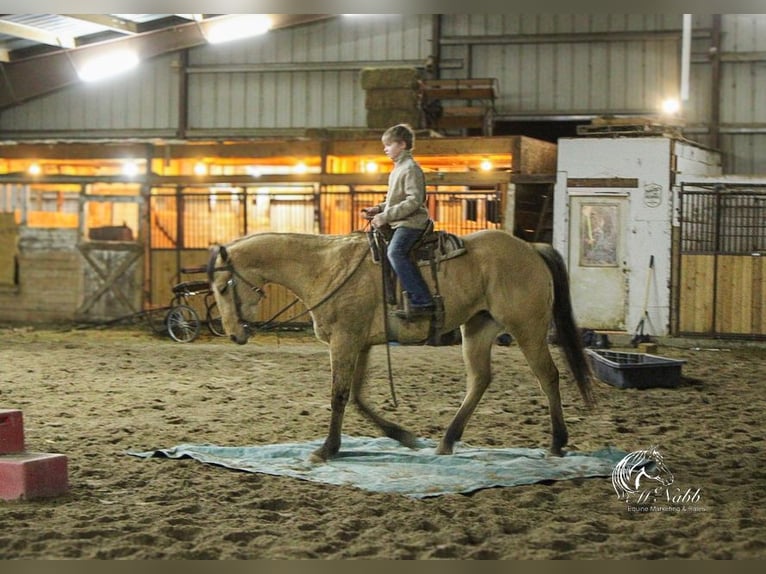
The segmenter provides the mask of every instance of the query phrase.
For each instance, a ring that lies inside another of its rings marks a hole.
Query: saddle
[[[444,231],[435,231],[433,220],[429,220],[422,234],[410,250],[411,255],[419,266],[429,265],[460,256],[466,252],[463,239],[454,234]],[[390,239],[390,232],[372,230],[367,233],[373,261],[378,264],[387,263],[386,252]]]
[[[433,339],[438,331],[443,325],[444,313],[443,301],[439,291],[438,278],[438,266],[443,261],[460,256],[466,252],[464,241],[456,235],[443,231],[435,231],[433,221],[429,220],[426,228],[410,250],[410,256],[418,266],[429,266],[434,284],[434,290],[433,297],[436,307],[434,314],[430,321],[428,340]],[[387,258],[386,254],[391,235],[384,230],[373,230],[368,231],[367,235],[373,261],[382,267],[383,282],[385,303],[390,306],[406,309],[409,303],[406,297],[398,286],[398,279]],[[399,337],[399,342],[405,342]]]

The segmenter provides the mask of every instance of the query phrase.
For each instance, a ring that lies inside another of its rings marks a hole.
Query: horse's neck
[[[296,234],[272,234],[263,237],[256,248],[258,255],[258,270],[267,281],[283,285],[304,301],[324,292],[327,287],[350,272],[350,266],[355,263],[349,260],[350,251],[347,244],[340,240],[334,241],[326,237]]]

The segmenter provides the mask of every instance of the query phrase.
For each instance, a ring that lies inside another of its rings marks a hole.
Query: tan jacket
[[[424,229],[429,219],[429,214],[425,204],[425,180],[423,172],[420,166],[413,158],[410,150],[403,150],[395,162],[394,168],[389,175],[388,188],[385,202],[379,205],[385,222],[393,228],[405,227]]]

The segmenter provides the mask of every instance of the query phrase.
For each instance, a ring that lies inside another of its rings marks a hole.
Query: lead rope
[[[396,396],[392,370],[390,344],[388,335],[389,331],[389,325],[387,307],[387,293],[386,270],[385,255],[380,246],[380,234],[374,230],[369,232],[373,234],[374,240],[376,244],[380,260],[382,287],[382,303],[383,319],[385,342],[387,361],[388,376],[389,386],[394,407],[398,409],[398,402]]]

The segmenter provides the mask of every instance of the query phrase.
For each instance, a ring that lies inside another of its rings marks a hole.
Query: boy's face
[[[392,141],[388,140],[383,142],[384,152],[386,156],[393,161],[395,161],[403,150],[406,149],[406,144],[402,141]]]

